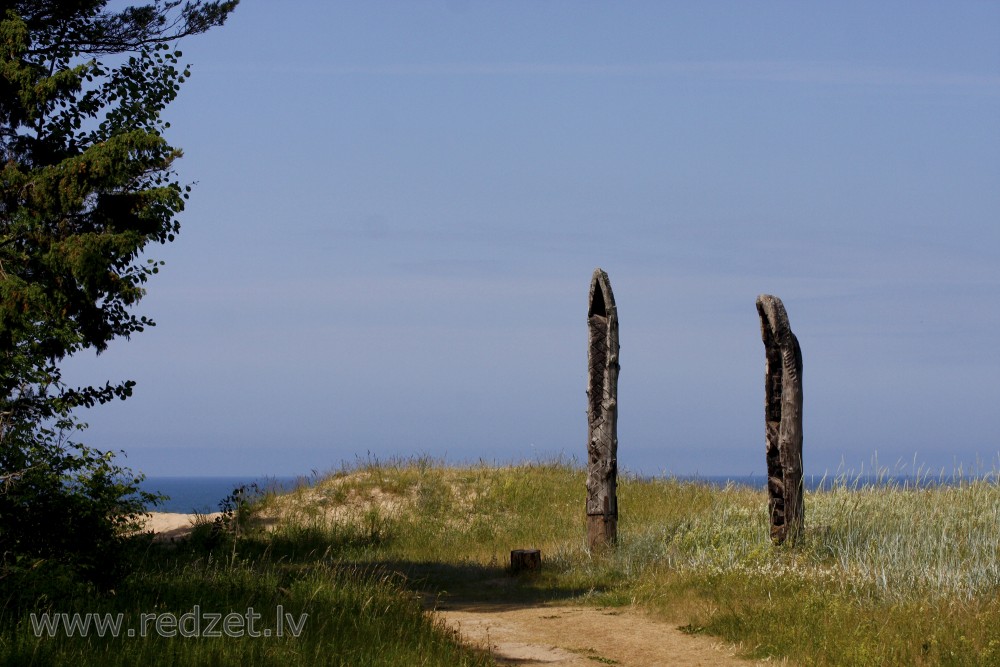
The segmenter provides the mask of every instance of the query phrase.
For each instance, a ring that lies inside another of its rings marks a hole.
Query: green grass
[[[176,545],[149,545],[136,569],[116,590],[100,592],[78,583],[28,579],[20,594],[11,593],[0,611],[0,665],[93,665],[101,667],[143,665],[284,665],[388,666],[392,665],[483,666],[494,664],[488,655],[461,646],[452,632],[426,615],[417,595],[406,587],[403,576],[378,565],[352,561],[344,555],[360,553],[379,540],[378,535],[349,526],[320,530],[290,525],[274,535],[244,529],[238,541],[229,533],[213,534],[212,524],[203,524],[189,541]],[[175,636],[159,637],[154,622],[143,623],[141,614],[171,615],[175,620],[196,610],[199,614],[256,613],[255,632],[271,631],[272,636],[247,636],[245,620],[243,637],[182,637],[173,626],[165,626]],[[30,615],[43,612],[122,615],[120,635],[100,637],[93,627],[87,637],[67,637],[62,631],[37,637]],[[300,635],[294,636],[286,620],[284,636],[275,637],[277,611],[301,627]],[[126,636],[127,628],[145,636]]]
[[[457,645],[454,637],[420,609],[474,602],[559,603],[639,606],[688,632],[713,635],[740,646],[749,658],[786,658],[799,665],[1000,665],[1000,489],[995,482],[972,482],[930,489],[864,486],[843,481],[830,490],[806,494],[806,534],[797,546],[774,548],[768,538],[765,493],[740,487],[719,488],[667,479],[642,480],[626,476],[619,480],[619,545],[608,553],[590,554],[584,543],[584,473],[564,461],[504,467],[487,465],[452,467],[424,459],[359,465],[282,496],[266,495],[252,508],[258,528],[243,528],[240,539],[211,546],[207,527],[186,547],[148,550],[141,568],[113,596],[76,593],[49,596],[35,606],[60,611],[189,611],[194,604],[224,612],[253,606],[268,617],[279,604],[290,614],[309,613],[302,637],[275,639],[141,639],[96,640],[35,638],[24,614],[0,616],[0,664],[178,664],[487,665],[490,658]],[[544,568],[539,576],[510,577],[506,570],[511,549],[541,548]]]
[[[407,664],[454,665],[489,664],[486,660],[458,647],[451,635],[425,617],[416,601],[389,575],[322,561],[299,569],[259,563],[160,563],[132,580],[113,597],[82,596],[45,606],[61,612],[124,613],[123,628],[141,629],[139,611],[172,612],[176,619],[198,607],[200,612],[244,613],[250,607],[261,616],[255,631],[275,630],[275,613],[279,608],[303,628],[299,637],[292,637],[287,629],[284,637],[167,638],[156,636],[153,624],[146,625],[150,637],[97,637],[93,631],[88,638],[35,637],[29,620],[4,632],[0,650],[3,665],[399,665]]]
[[[411,587],[435,596],[443,604],[474,598],[487,601],[524,600],[643,606],[691,632],[711,634],[741,645],[751,658],[784,657],[802,665],[1000,665],[1000,489],[995,482],[971,482],[929,489],[860,485],[844,478],[827,491],[806,494],[807,532],[798,546],[775,548],[768,538],[765,492],[735,486],[724,489],[667,479],[645,481],[625,476],[619,484],[619,547],[605,555],[591,555],[584,546],[583,472],[563,462],[508,467],[478,466],[455,468],[421,461],[369,465],[326,481],[310,492],[340,499],[340,514],[299,513],[297,520],[317,527],[350,525],[380,535],[352,556],[360,562],[383,562],[408,575]],[[515,585],[501,583],[510,549],[530,547],[543,549],[544,574]],[[374,497],[391,509],[379,510]],[[302,497],[292,504],[310,506]]]

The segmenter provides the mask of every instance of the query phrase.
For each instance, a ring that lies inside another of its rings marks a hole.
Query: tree
[[[174,241],[189,187],[180,183],[172,165],[182,154],[165,140],[162,113],[189,74],[174,46],[178,39],[223,24],[239,0],[209,2],[164,0],[109,11],[108,0],[24,0],[6,3],[0,22],[0,551],[4,576],[25,562],[62,561],[91,577],[98,570],[95,558],[117,545],[127,526],[149,498],[137,492],[140,479],[114,462],[114,455],[73,442],[71,435],[82,427],[73,410],[130,396],[134,382],[70,388],[61,380],[60,363],[68,356],[90,348],[101,353],[111,341],[140,332],[154,322],[132,311],[161,263],[144,255],[149,246]]]

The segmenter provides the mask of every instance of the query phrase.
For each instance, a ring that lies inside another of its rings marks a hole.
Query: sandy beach
[[[213,521],[221,513],[199,514],[153,512],[148,515],[144,528],[153,532],[157,541],[167,541],[183,537],[189,534],[198,520],[205,521]]]

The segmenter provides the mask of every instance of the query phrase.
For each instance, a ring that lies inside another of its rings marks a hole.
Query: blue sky
[[[609,272],[621,321],[620,467],[642,473],[763,474],[763,352],[754,300],[760,292],[782,297],[804,355],[804,453],[806,474],[904,462],[933,469],[997,467],[1000,439],[1000,6],[995,3],[869,2],[303,2],[294,4],[244,0],[226,26],[180,44],[194,73],[168,111],[171,141],[186,152],[178,172],[196,185],[177,242],[152,253],[167,262],[140,308],[159,325],[97,357],[87,354],[70,362],[68,376],[77,382],[136,379],[133,399],[88,411],[87,443],[127,451],[126,464],[150,475],[310,473],[362,458],[426,454],[454,461],[502,461],[585,455],[586,296],[593,268]]]

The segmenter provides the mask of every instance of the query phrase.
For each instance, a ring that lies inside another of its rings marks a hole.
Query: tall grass
[[[964,664],[1000,664],[1000,487],[993,481],[966,481],[929,488],[905,487],[885,482],[860,484],[845,477],[806,495],[807,531],[798,546],[775,548],[768,538],[765,492],[738,486],[722,488],[668,479],[645,480],[626,476],[619,483],[619,547],[605,556],[589,554],[584,543],[583,471],[562,461],[503,468],[485,465],[456,468],[420,461],[373,464],[336,476],[303,493],[329,500],[321,512],[304,497],[279,499],[291,510],[282,531],[303,522],[316,528],[351,525],[380,537],[352,555],[360,561],[391,563],[412,577],[411,586],[448,591],[454,597],[501,598],[512,595],[642,606],[694,632],[709,632],[741,644],[754,657],[784,656],[804,665]],[[512,548],[542,548],[545,575],[515,588],[494,585]]]
[[[361,552],[380,540],[378,532],[352,523],[320,530],[293,523],[275,534],[245,526],[206,523],[198,527],[190,540],[175,545],[149,545],[134,573],[112,591],[99,591],[82,584],[26,580],[23,590],[10,593],[0,609],[0,665],[132,666],[181,665],[369,666],[418,665],[449,667],[454,665],[481,666],[493,664],[489,656],[461,645],[453,632],[423,613],[422,604],[400,575],[381,567],[352,561],[348,556]],[[251,609],[259,615],[254,636],[182,636],[173,628],[172,636],[160,636],[154,624],[142,622],[143,614],[169,615],[175,620],[188,613],[245,614]],[[30,616],[44,613],[122,615],[120,633],[101,637],[93,626],[87,636],[67,636],[61,629],[52,635],[37,632]],[[296,636],[286,621],[283,637],[276,636],[276,613],[301,625]],[[227,518],[246,522],[252,513],[241,506]]]
[[[931,487],[860,483],[844,477],[806,494],[806,533],[795,547],[774,547],[768,538],[765,492],[740,486],[717,488],[692,482],[624,476],[619,480],[619,544],[607,553],[591,554],[585,546],[584,472],[565,460],[516,466],[477,465],[456,467],[422,459],[363,463],[286,494],[262,496],[248,514],[258,523],[242,528],[239,539],[216,544],[208,527],[183,547],[150,550],[143,566],[114,596],[62,595],[36,601],[35,607],[64,611],[188,611],[194,603],[223,610],[251,607],[311,614],[299,639],[82,639],[35,638],[23,613],[0,612],[0,664],[96,664],[489,665],[489,657],[460,647],[453,636],[420,612],[429,606],[496,601],[635,605],[693,633],[708,633],[740,645],[747,656],[785,658],[800,665],[1000,665],[1000,486],[994,481],[967,481]],[[540,547],[544,556],[541,576],[523,578],[506,575],[510,550]]]
[[[244,613],[249,607],[262,616],[254,632],[276,632],[275,614],[279,610],[301,624],[302,632],[296,638],[286,629],[283,637],[161,637],[147,624],[148,637],[99,637],[92,629],[88,637],[36,636],[27,618],[1,634],[0,663],[10,665],[276,665],[438,665],[487,664],[487,660],[457,646],[455,638],[422,614],[419,605],[388,575],[322,562],[303,567],[302,571],[277,566],[261,567],[259,563],[176,563],[151,570],[129,582],[127,588],[114,597],[81,597],[45,604],[50,610],[67,613],[124,613],[122,628],[140,632],[142,612],[173,613],[175,618],[189,612]]]

